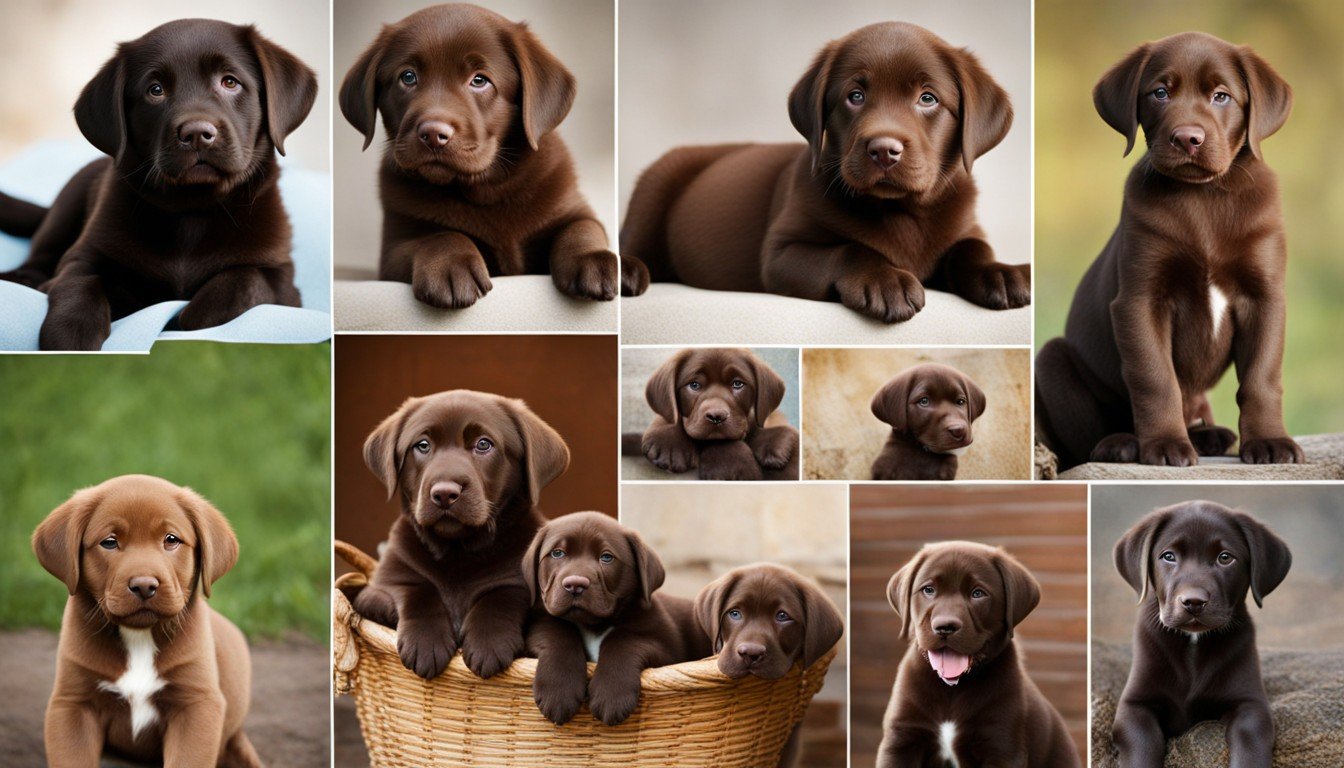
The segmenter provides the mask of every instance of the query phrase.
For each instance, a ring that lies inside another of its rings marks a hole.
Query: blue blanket
[[[331,185],[329,174],[288,167],[282,171],[279,187],[294,229],[292,256],[296,266],[296,283],[302,298],[303,308],[268,305],[255,307],[227,324],[197,331],[165,330],[185,305],[186,301],[165,302],[147,308],[114,322],[103,351],[148,352],[158,338],[261,343],[317,343],[330,338]],[[97,151],[87,144],[72,142],[43,142],[26,150],[0,169],[0,191],[47,206],[78,168],[98,157]],[[0,280],[0,350],[36,350],[40,326],[47,310],[47,297],[43,293],[15,283]],[[30,241],[0,234],[0,271],[15,269],[26,257]]]

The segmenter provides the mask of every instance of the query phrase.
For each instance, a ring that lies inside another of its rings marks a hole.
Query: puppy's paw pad
[[[1213,426],[1209,427],[1202,427],[1189,430],[1188,435],[1197,452],[1201,456],[1223,456],[1237,441],[1237,434],[1226,427]]]
[[[891,324],[908,320],[925,307],[925,294],[923,286],[913,274],[899,269],[886,267],[879,270],[843,277],[835,284],[843,305],[866,316]]]
[[[576,298],[600,301],[614,301],[618,287],[618,265],[616,256],[608,250],[567,258],[561,266],[553,266],[553,281],[562,293]]]
[[[648,288],[651,278],[647,266],[641,261],[635,258],[624,257],[620,258],[621,279],[621,296],[638,296],[643,294]]]
[[[1241,459],[1244,463],[1255,464],[1287,464],[1292,463],[1301,464],[1306,463],[1305,456],[1299,445],[1290,437],[1277,438],[1255,439],[1248,441],[1241,447],[1240,454]]]
[[[1147,465],[1181,467],[1190,467],[1198,464],[1198,455],[1193,445],[1187,437],[1183,436],[1175,438],[1158,438],[1140,442],[1139,451],[1139,463]]]

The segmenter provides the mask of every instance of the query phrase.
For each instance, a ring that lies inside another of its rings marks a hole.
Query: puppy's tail
[[[22,200],[0,192],[0,231],[13,236],[25,238],[31,238],[46,217],[49,208]]]
[[[621,455],[631,457],[640,457],[644,455],[642,448],[642,434],[635,432],[622,433],[621,440]]]

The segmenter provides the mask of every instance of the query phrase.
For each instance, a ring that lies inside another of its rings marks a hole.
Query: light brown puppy
[[[197,493],[155,477],[130,474],[78,492],[54,511],[35,530],[32,546],[43,567],[65,583],[69,592],[60,639],[56,680],[46,716],[45,741],[48,763],[53,766],[97,766],[104,751],[139,760],[154,760],[175,768],[254,767],[262,764],[242,728],[250,697],[251,666],[247,645],[241,631],[205,603],[212,586],[238,559],[238,543],[223,515]]]

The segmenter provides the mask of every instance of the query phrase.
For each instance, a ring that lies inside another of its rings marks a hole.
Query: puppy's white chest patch
[[[159,675],[154,665],[154,658],[157,651],[150,629],[138,629],[119,627],[120,635],[127,654],[127,667],[121,677],[114,681],[103,681],[98,684],[100,689],[117,695],[126,700],[130,708],[132,737],[136,738],[143,729],[156,721],[158,714],[152,703],[152,697],[167,684]]]
[[[1212,323],[1212,333],[1214,337],[1218,336],[1221,325],[1227,313],[1229,302],[1227,296],[1215,285],[1210,284],[1209,289],[1209,301]]]
[[[956,735],[956,723],[949,721],[941,723],[939,730],[939,740],[940,758],[945,761],[951,763],[954,768],[960,768],[955,755],[954,746]]]
[[[609,635],[614,627],[609,627],[600,632],[596,632],[588,628],[580,626],[579,628],[583,641],[587,660],[591,662],[597,662],[599,657],[600,647],[606,636]]]

